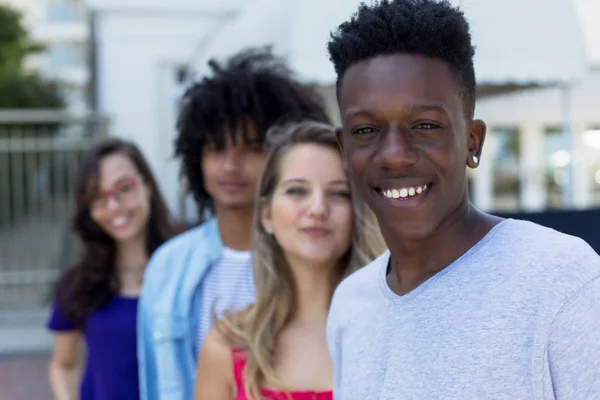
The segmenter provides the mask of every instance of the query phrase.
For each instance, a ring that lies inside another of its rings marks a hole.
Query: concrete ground
[[[45,329],[44,325],[48,312],[47,308],[28,312],[0,312],[0,400],[51,400],[47,372],[52,343],[52,335]]]
[[[0,356],[0,400],[51,400],[51,396],[48,383],[47,374],[47,370],[49,359],[49,354],[43,353],[41,354],[32,354],[18,355],[16,354]]]

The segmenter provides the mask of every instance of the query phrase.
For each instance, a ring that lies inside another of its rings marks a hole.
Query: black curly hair
[[[476,84],[473,60],[475,50],[472,44],[468,24],[462,12],[447,1],[425,0],[380,0],[371,5],[361,3],[357,12],[353,14],[350,20],[343,23],[332,33],[328,48],[329,54],[337,75],[337,85],[338,95],[341,80],[349,67],[357,62],[379,56],[400,53],[416,54],[445,61],[461,87],[465,115],[469,120],[473,117],[476,94]]]
[[[205,209],[212,210],[212,202],[209,195],[205,190],[201,168],[202,149],[205,143],[210,143],[222,148],[225,144],[227,135],[235,142],[236,129],[241,123],[244,130],[244,138],[247,139],[246,124],[250,123],[255,126],[258,137],[253,138],[253,142],[263,143],[266,132],[271,125],[303,119],[311,119],[323,122],[330,122],[322,98],[308,86],[297,81],[290,70],[281,59],[274,55],[270,46],[243,50],[232,57],[223,65],[214,60],[208,62],[212,74],[191,86],[183,96],[177,127],[176,155],[182,157],[182,172],[186,177],[190,188],[198,204],[200,219],[204,216]]]

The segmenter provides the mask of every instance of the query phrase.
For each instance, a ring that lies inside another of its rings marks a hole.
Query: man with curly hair
[[[336,132],[352,179],[357,189],[377,217],[389,251],[342,282],[334,294],[328,322],[328,343],[334,366],[334,396],[336,400],[406,399],[421,400],[544,399],[571,400],[600,399],[600,258],[584,241],[529,222],[498,218],[480,211],[469,202],[467,188],[467,168],[475,169],[481,161],[486,129],[484,122],[474,119],[476,84],[469,26],[461,11],[445,1],[423,0],[382,0],[370,5],[362,4],[350,20],[339,25],[327,46],[337,74],[337,96],[343,126]]]
[[[138,352],[141,396],[142,400],[175,399],[187,400],[192,397],[196,360],[200,346],[213,321],[214,315],[226,310],[239,310],[254,301],[254,287],[251,262],[251,228],[256,184],[265,158],[263,143],[267,129],[277,123],[307,118],[328,121],[321,98],[308,87],[296,81],[288,68],[267,48],[246,50],[234,56],[223,65],[211,60],[209,64],[213,73],[190,87],[184,95],[178,123],[178,137],[176,141],[176,154],[182,158],[183,171],[198,204],[201,217],[207,217],[201,225],[167,242],[155,252],[146,270],[138,313]]]

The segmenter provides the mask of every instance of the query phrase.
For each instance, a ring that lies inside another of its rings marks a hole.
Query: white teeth
[[[117,226],[117,227],[125,225],[127,222],[127,217],[123,216],[113,219],[112,223],[114,225],[112,226]]]
[[[389,198],[396,199],[400,198],[404,199],[408,197],[412,197],[423,193],[428,189],[428,185],[422,185],[424,186],[402,188],[396,189],[392,189],[382,190],[381,193],[384,197]]]

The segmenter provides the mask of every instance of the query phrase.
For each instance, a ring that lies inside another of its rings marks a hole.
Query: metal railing
[[[64,112],[41,110],[0,110],[0,320],[2,315],[17,314],[44,307],[50,301],[52,285],[60,272],[74,259],[76,252],[76,243],[69,230],[70,219],[73,208],[74,175],[82,155],[94,142],[107,135],[108,119],[95,115],[75,115]]]

